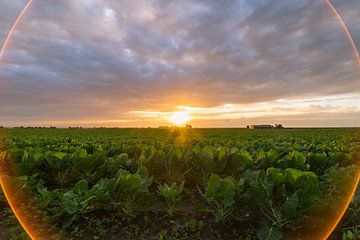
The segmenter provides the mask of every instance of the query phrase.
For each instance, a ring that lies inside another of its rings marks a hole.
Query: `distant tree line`
[[[39,126],[25,126],[27,127],[23,126],[16,126],[18,127],[14,127],[14,129],[56,129],[56,127],[54,126],[47,127]]]

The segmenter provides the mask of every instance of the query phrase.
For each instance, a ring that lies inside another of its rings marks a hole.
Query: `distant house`
[[[272,125],[247,125],[247,128],[250,129],[271,129],[275,127]]]

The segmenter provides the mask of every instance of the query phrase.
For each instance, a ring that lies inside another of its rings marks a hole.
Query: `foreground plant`
[[[211,206],[208,211],[212,213],[215,217],[215,222],[224,222],[230,215],[233,210],[233,206],[235,202],[235,198],[236,184],[234,178],[228,177],[222,178],[215,174],[213,174],[208,181],[207,189],[204,195],[207,201]]]
[[[165,199],[166,203],[166,208],[169,215],[172,215],[175,211],[177,207],[179,202],[180,202],[184,187],[184,182],[186,181],[183,181],[179,184],[174,183],[171,185],[165,184],[158,186],[158,193]]]

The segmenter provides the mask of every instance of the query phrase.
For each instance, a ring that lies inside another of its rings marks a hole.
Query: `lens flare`
[[[0,176],[0,185],[7,201],[15,216],[19,222],[20,224],[26,232],[31,238],[32,239],[36,239],[36,234],[28,227],[29,225],[28,224],[24,222],[24,217],[22,217],[22,213],[18,211],[17,212],[15,201],[11,198],[12,195],[10,191],[11,187],[9,187],[8,188],[6,179],[4,176]]]
[[[333,224],[329,227],[328,231],[324,231],[325,233],[322,239],[326,240],[327,239],[329,238],[332,233],[335,229],[338,224],[341,220],[345,213],[352,200],[357,189],[360,178],[360,171],[357,171],[356,178],[355,176],[354,182],[350,188],[349,192],[350,192],[346,200],[344,201],[346,201],[340,212],[336,218]]]
[[[38,240],[60,240],[64,238],[58,234],[56,229],[47,221],[47,217],[45,215],[40,209],[41,209],[37,204],[36,200],[32,196],[32,194],[23,187],[23,182],[18,178],[4,175],[3,173],[0,173],[0,184],[6,199],[15,216],[24,230],[28,235],[31,239]]]
[[[352,35],[347,26],[343,18],[339,12],[330,0],[326,0],[327,5],[328,5],[335,16],[336,16],[340,23],[342,27],[349,42],[353,49],[355,54],[356,60],[359,66],[360,66],[360,58],[359,51],[353,39]]]
[[[26,12],[33,1],[34,0],[29,0],[25,6],[16,19],[14,23],[10,29],[9,33],[8,34],[0,51],[0,61],[1,61],[5,50],[7,47],[11,38],[12,37],[15,30],[20,20]]]
[[[62,237],[58,235],[56,231],[45,219],[46,217],[41,213],[35,212],[37,208],[36,203],[31,205],[31,194],[22,187],[22,182],[18,179],[12,178],[11,176],[7,176],[6,170],[0,168],[0,185],[4,195],[12,211],[22,227],[27,234],[30,238],[35,240],[40,239],[62,239]],[[0,61],[3,59],[4,53],[16,29],[21,19],[25,14],[29,8],[33,1],[34,0],[29,0],[24,7],[12,25],[0,51]]]
[[[335,229],[338,224],[341,220],[345,213],[348,207],[349,206],[358,186],[360,178],[360,173],[358,170],[354,183],[350,188],[350,193],[346,201],[346,202],[341,211],[332,225],[330,225],[329,229],[324,235],[323,240],[328,239],[331,234]],[[330,0],[326,0],[327,5],[328,5],[335,16],[336,16],[340,23],[342,27],[349,42],[353,49],[355,54],[356,62],[360,68],[360,57],[358,49],[353,39],[352,35],[347,26],[343,18],[332,2]]]

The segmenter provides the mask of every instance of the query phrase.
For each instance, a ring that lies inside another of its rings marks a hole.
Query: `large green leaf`
[[[80,195],[88,191],[88,182],[85,180],[80,180],[80,181],[76,183],[72,189],[72,191],[76,194]]]
[[[279,240],[283,239],[283,234],[281,230],[277,227],[275,226],[271,226],[265,225],[258,229],[257,230],[257,236],[258,240]]]
[[[54,153],[54,156],[60,160],[62,160],[66,155],[66,153],[61,152],[58,152]]]
[[[228,207],[234,204],[234,200],[235,190],[236,184],[233,178],[230,177],[222,178],[215,174],[212,174],[208,182],[208,184],[207,189],[205,193],[205,197],[211,202],[216,201],[222,204],[223,206]]]
[[[79,212],[79,207],[77,203],[77,201],[76,203],[73,199],[66,197],[65,196],[62,200],[62,206],[66,213],[70,214],[71,215],[75,214],[78,210]]]
[[[247,168],[253,164],[252,157],[249,152],[245,151],[240,151],[242,152],[237,152],[230,154],[229,159],[228,159],[226,168],[227,172],[228,173],[234,176],[241,176],[239,175],[247,169]]]
[[[302,169],[303,168],[306,161],[306,156],[302,153],[298,151],[294,150],[291,154],[292,159],[293,163],[292,162],[292,167],[299,169]]]
[[[275,167],[271,167],[267,169],[267,178],[273,182],[275,186],[278,186],[284,183],[285,181],[285,176],[282,170],[281,169],[273,168]]]
[[[181,195],[183,191],[184,185],[184,181],[180,184],[172,183],[174,184],[170,185],[166,184],[158,186],[158,190],[159,194],[165,198],[170,201],[176,201]]]

